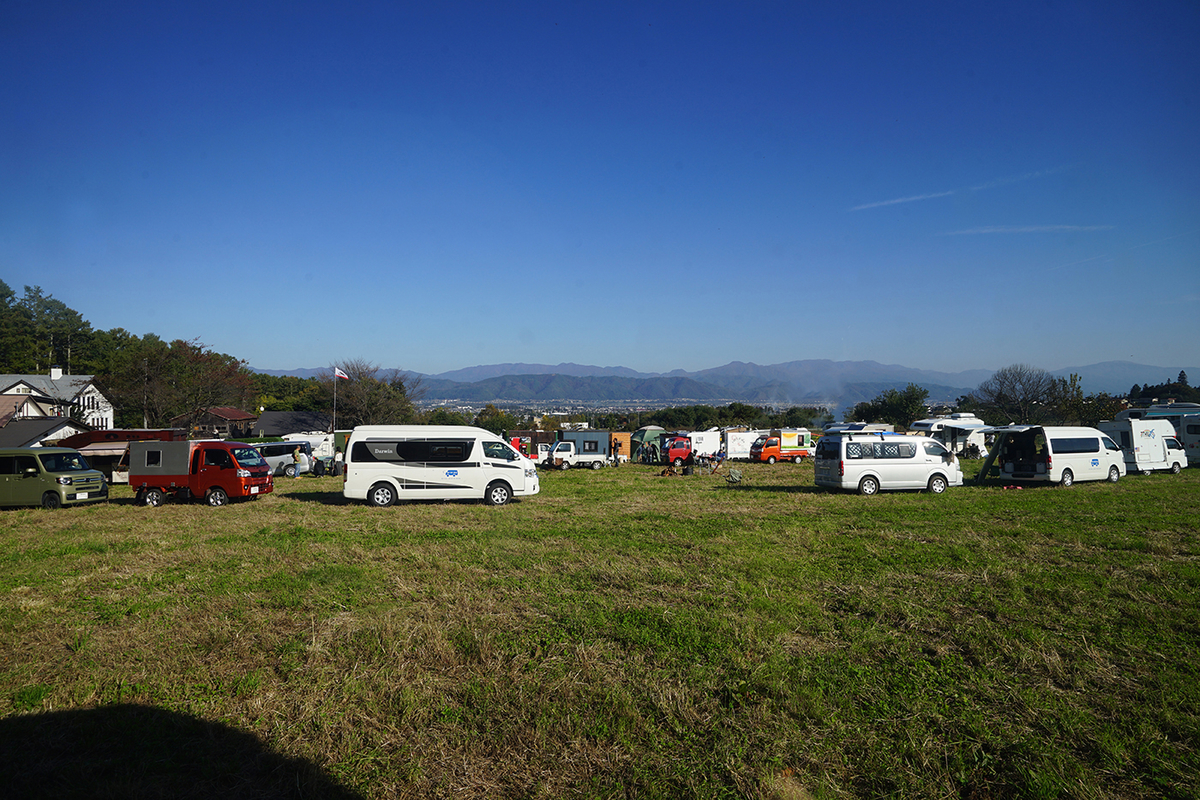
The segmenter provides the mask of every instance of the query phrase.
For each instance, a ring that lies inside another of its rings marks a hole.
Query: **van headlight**
[[[72,485],[73,481],[72,477],[66,476],[58,476],[56,480],[58,484],[63,485]]]
[[[237,469],[237,478],[247,478],[251,477],[251,472],[247,469]]]
[[[527,468],[524,470],[526,478],[532,478],[536,477],[537,473],[536,468]]]

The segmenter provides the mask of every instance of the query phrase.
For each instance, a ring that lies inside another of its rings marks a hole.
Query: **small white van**
[[[1094,427],[1012,425],[990,429],[996,436],[986,470],[994,457],[999,465],[1001,477],[1005,479],[1058,483],[1067,488],[1077,481],[1104,480],[1115,482],[1126,473],[1124,455],[1118,445],[1108,436]]]
[[[540,490],[536,464],[495,434],[477,427],[413,425],[409,426],[359,426],[352,431],[347,441],[344,468],[344,498],[364,500],[371,506],[385,507],[404,499],[480,499],[491,505],[504,505],[514,497],[537,495]]]
[[[823,487],[854,490],[864,495],[872,495],[882,490],[924,489],[939,495],[949,487],[962,485],[962,473],[957,457],[940,442],[927,437],[884,433],[860,433],[826,434],[817,441],[814,460],[815,485]]]
[[[1128,418],[1111,421],[1101,421],[1097,427],[1116,441],[1123,451],[1127,473],[1140,472],[1147,475],[1154,470],[1168,470],[1176,474],[1187,465],[1187,454],[1176,435],[1176,431],[1171,422],[1165,419],[1143,418]]]

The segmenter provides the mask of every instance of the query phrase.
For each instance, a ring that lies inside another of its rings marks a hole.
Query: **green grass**
[[[141,508],[121,486],[108,504],[56,511],[0,511],[0,775],[14,774],[20,789],[56,776],[50,796],[201,796],[232,793],[340,797],[692,797],[1135,798],[1200,796],[1200,562],[1200,470],[1057,488],[961,487],[944,494],[888,493],[869,498],[814,490],[810,465],[744,465],[745,485],[729,488],[720,476],[663,477],[646,467],[543,473],[541,495],[500,508],[458,503],[419,503],[381,510],[343,501],[337,478],[283,480],[269,497],[216,510],[199,504]]]

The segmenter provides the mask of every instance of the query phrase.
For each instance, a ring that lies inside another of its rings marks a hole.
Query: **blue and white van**
[[[989,429],[995,436],[992,452],[1003,479],[1008,480],[1058,483],[1067,488],[1077,481],[1107,480],[1114,483],[1126,474],[1125,456],[1112,438],[1096,428],[1077,426],[1010,425]]]
[[[409,426],[359,426],[352,431],[347,441],[344,469],[344,498],[362,500],[376,507],[390,506],[398,500],[426,500],[475,499],[493,505],[503,505],[513,498],[539,494],[540,487],[536,464],[495,434],[478,427],[413,425]]]

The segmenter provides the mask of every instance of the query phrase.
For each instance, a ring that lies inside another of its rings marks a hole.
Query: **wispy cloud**
[[[953,195],[954,191],[943,192],[921,195],[906,197],[860,205],[850,209],[853,211],[857,211],[866,209],[932,199]]]
[[[1066,170],[1068,166],[1062,166],[1051,169],[1030,172],[1019,175],[1004,177],[970,187],[966,191],[979,191],[1022,182],[1047,176]],[[909,196],[888,200],[864,204],[853,207],[850,211],[858,211],[881,207],[940,198],[955,195],[959,190],[949,190],[941,192]]]
[[[970,191],[979,191],[1027,181],[1055,174],[1069,168],[1066,166],[1061,166],[1056,168],[1025,173],[1021,175],[1005,177],[970,187]]]
[[[1043,225],[1039,226],[988,226],[947,232],[943,235],[976,235],[989,234],[1022,233],[1088,232],[1114,229],[1112,225],[1089,226],[1067,225]]]

